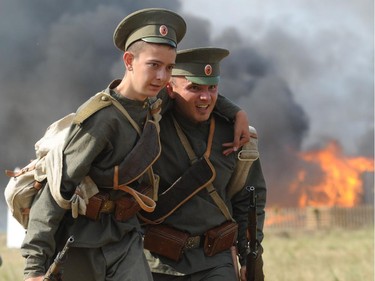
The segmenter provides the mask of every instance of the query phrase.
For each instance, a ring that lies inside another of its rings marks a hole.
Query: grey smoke
[[[57,0],[22,1],[18,0],[0,0],[0,61],[1,100],[0,107],[0,153],[1,157],[0,170],[10,169],[25,164],[34,157],[33,145],[42,135],[49,124],[75,110],[87,98],[106,87],[107,83],[121,75],[124,68],[119,61],[121,54],[113,45],[112,38],[113,31],[117,24],[124,16],[137,9],[148,7],[164,7],[179,12],[181,8],[181,2],[164,0],[154,1],[116,1],[104,2],[99,0],[62,2]],[[311,102],[308,97],[299,97],[289,86],[287,77],[312,77],[319,69],[308,48],[309,41],[305,43],[280,27],[269,31],[264,37],[250,43],[244,39],[244,34],[233,28],[224,29],[219,36],[212,37],[212,24],[206,19],[196,16],[190,11],[183,14],[188,24],[188,31],[179,48],[215,45],[230,49],[231,55],[223,61],[221,92],[236,102],[248,112],[251,123],[255,125],[259,134],[261,155],[269,190],[269,204],[286,205],[296,205],[297,197],[288,191],[288,185],[296,176],[297,168],[307,164],[300,161],[296,154],[303,149],[304,142],[313,128],[316,133],[317,128],[311,126],[311,121],[303,106],[302,101]],[[358,147],[358,154],[373,157],[373,131],[364,135],[363,140]],[[354,91],[369,93],[368,83],[351,85]],[[310,144],[320,144],[329,128],[322,128],[321,135],[317,135]],[[8,178],[1,174],[0,179],[0,186],[6,186]],[[331,98],[332,106],[336,100]],[[319,174],[313,167],[312,172]],[[317,111],[321,105],[316,104]],[[291,72],[297,69],[297,73]]]

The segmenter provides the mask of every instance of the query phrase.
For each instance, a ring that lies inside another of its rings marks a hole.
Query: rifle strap
[[[226,218],[228,220],[234,221],[224,201],[217,192],[212,183],[210,183],[206,187],[210,196]],[[192,164],[198,159],[190,143],[175,118],[173,116],[173,121],[179,137],[181,142],[183,145],[187,153]],[[208,138],[207,143],[207,148],[204,155],[207,159],[209,158],[212,146],[212,142],[215,128],[215,120],[213,115],[210,120],[210,129]]]

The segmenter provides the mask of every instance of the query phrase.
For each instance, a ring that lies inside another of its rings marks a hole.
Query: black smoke
[[[223,61],[222,72],[221,92],[237,103],[248,112],[249,118],[259,133],[260,149],[265,174],[269,189],[269,205],[295,205],[298,200],[288,193],[288,185],[296,176],[297,168],[303,165],[297,155],[309,131],[309,119],[302,106],[296,102],[295,96],[288,84],[279,61],[265,53],[259,45],[251,44],[234,27],[223,30],[220,36],[212,37],[212,26],[208,20],[194,15],[193,11],[184,13],[180,12],[182,7],[181,1],[156,0],[130,1],[103,1],[97,0],[85,1],[81,0],[69,1],[47,0],[24,1],[18,0],[0,0],[0,81],[1,85],[0,122],[0,170],[10,169],[27,164],[35,155],[33,147],[50,123],[77,109],[82,102],[95,93],[105,88],[112,79],[121,77],[123,69],[120,59],[122,54],[112,44],[112,34],[119,21],[128,14],[138,9],[150,7],[164,7],[178,12],[187,20],[188,32],[178,48],[213,46],[228,48],[232,54]],[[309,72],[310,61],[307,56],[300,56],[300,63],[306,64],[305,71]],[[0,185],[3,189],[8,181],[7,177],[1,173]],[[272,38],[287,41],[281,31]],[[362,142],[363,150],[368,151],[369,142]]]
[[[112,43],[113,32],[118,23],[128,14],[139,9],[151,7],[161,7],[178,11],[182,5],[177,1],[154,1],[150,0],[136,1],[102,1],[98,0],[86,1],[80,0],[70,1],[46,0],[27,1],[15,0],[0,0],[0,91],[2,99],[0,106],[0,159],[0,183],[2,194],[9,178],[4,175],[4,170],[24,166],[35,157],[34,144],[44,133],[49,124],[69,113],[74,112],[81,103],[97,92],[105,88],[111,80],[121,76],[122,67],[118,63],[122,55]],[[4,197],[0,196],[0,212],[6,215]],[[3,216],[0,220],[0,229],[4,228],[5,220]]]

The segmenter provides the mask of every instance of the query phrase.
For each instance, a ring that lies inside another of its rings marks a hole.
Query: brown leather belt
[[[238,228],[238,224],[231,221],[227,221],[222,224],[206,231],[205,234],[196,236],[191,236],[188,232],[179,230],[164,224],[152,225],[146,228],[144,238],[144,248],[150,251],[151,253],[163,256],[176,261],[180,260],[184,252],[191,249],[202,248],[206,256],[212,256],[222,251],[229,250],[231,246],[233,246],[237,238]]]
[[[89,203],[86,210],[86,217],[94,220],[98,220],[101,214],[113,214],[116,220],[121,221],[125,221],[132,217],[136,215],[140,208],[139,204],[130,196],[124,196],[116,200],[109,200],[109,193],[104,192],[100,192],[89,199]]]

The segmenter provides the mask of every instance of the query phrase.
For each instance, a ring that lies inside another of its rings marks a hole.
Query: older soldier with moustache
[[[174,12],[163,9],[145,9],[133,13],[125,18],[117,27],[114,34],[115,45],[123,52],[123,60],[126,70],[123,78],[112,82],[104,91],[97,94],[81,106],[76,113],[61,153],[61,159],[52,163],[61,163],[61,167],[47,166],[47,174],[58,178],[57,184],[49,179],[36,199],[30,212],[30,218],[26,236],[21,251],[26,260],[24,274],[27,281],[43,280],[43,276],[57,251],[64,243],[70,235],[74,235],[74,243],[70,246],[68,258],[65,262],[62,280],[152,280],[149,268],[143,254],[141,229],[135,214],[141,209],[151,212],[156,204],[147,194],[157,194],[158,179],[151,166],[160,154],[159,129],[158,123],[160,107],[155,100],[156,95],[164,88],[170,77],[175,61],[177,44],[184,36],[186,29],[185,21]],[[66,204],[74,204],[75,198],[87,195],[88,203],[84,211],[66,212]],[[230,117],[239,119],[243,116],[236,106],[230,105],[228,110],[224,99],[224,108]],[[236,141],[227,143],[227,153],[240,143],[238,135]],[[89,196],[93,185],[100,192],[93,196]],[[238,132],[245,134],[245,140],[248,132],[239,126]],[[247,123],[247,117],[241,124]]]

